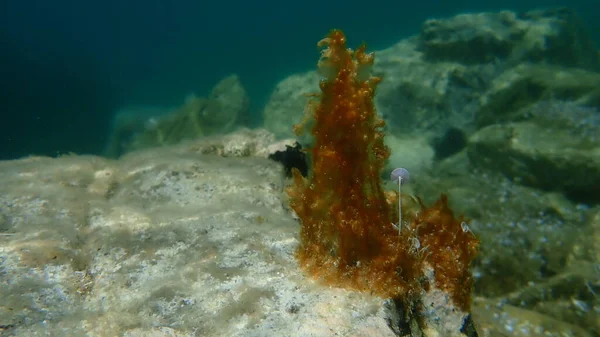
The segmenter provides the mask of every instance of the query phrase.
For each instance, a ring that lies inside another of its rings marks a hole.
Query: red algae
[[[435,271],[435,286],[451,294],[458,308],[469,310],[472,281],[468,268],[477,251],[478,241],[470,231],[465,232],[462,219],[456,219],[449,207],[445,195],[430,208],[417,204],[415,208],[403,208],[403,217],[406,221],[399,234],[393,223],[398,219],[397,194],[383,191],[381,174],[391,151],[384,143],[383,129],[385,122],[377,115],[373,100],[377,85],[382,78],[367,76],[375,58],[362,46],[354,51],[346,47],[346,38],[340,30],[334,30],[317,45],[324,48],[318,64],[321,73],[326,76],[320,83],[320,94],[316,94],[309,104],[303,124],[295,126],[295,132],[301,132],[309,125],[314,142],[309,152],[313,168],[306,179],[297,170],[293,170],[293,183],[286,191],[290,198],[290,204],[301,220],[300,243],[296,257],[306,272],[329,284],[369,292],[377,296],[415,301],[427,285],[423,278],[425,266],[430,266]]]

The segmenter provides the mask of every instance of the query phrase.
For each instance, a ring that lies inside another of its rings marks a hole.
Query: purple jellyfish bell
[[[407,169],[403,168],[396,168],[391,172],[390,177],[393,182],[396,182],[399,178],[400,180],[400,184],[402,184],[409,180],[410,180],[410,174]]]

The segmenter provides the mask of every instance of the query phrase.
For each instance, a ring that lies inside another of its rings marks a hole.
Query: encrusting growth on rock
[[[427,289],[433,286],[449,294],[457,307],[465,311],[469,311],[472,282],[469,266],[477,251],[478,241],[461,219],[455,218],[444,195],[433,206],[429,208],[409,197],[402,196],[402,224],[394,225],[398,220],[398,193],[382,189],[381,174],[391,151],[384,145],[382,128],[386,123],[377,115],[373,100],[380,78],[369,76],[374,57],[363,45],[354,51],[346,47],[346,38],[340,30],[334,30],[317,45],[324,48],[318,65],[320,71],[325,77],[320,84],[321,93],[313,96],[303,123],[294,127],[297,134],[307,128],[314,137],[314,142],[308,151],[312,165],[308,178],[304,178],[298,170],[293,169],[293,184],[287,188],[291,206],[299,217],[302,224],[297,258],[305,271],[328,284],[369,292],[385,298],[398,298],[415,303]],[[427,280],[426,270],[433,270],[434,279]]]

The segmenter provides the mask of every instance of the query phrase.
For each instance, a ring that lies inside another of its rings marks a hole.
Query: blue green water
[[[186,95],[192,92],[204,95],[224,76],[237,72],[250,95],[253,124],[259,124],[262,107],[277,82],[291,73],[313,69],[318,56],[315,43],[332,28],[341,28],[348,34],[350,46],[366,40],[372,50],[384,48],[405,37],[418,33],[422,22],[427,18],[451,16],[458,13],[505,9],[520,10],[554,6],[568,6],[576,10],[587,23],[591,32],[600,32],[600,23],[592,17],[600,11],[600,4],[589,0],[555,1],[526,0],[518,1],[459,1],[445,2],[428,0],[416,1],[249,1],[129,0],[80,1],[6,0],[0,2],[0,82],[2,122],[0,126],[0,159],[15,158],[32,154],[55,155],[69,152],[100,154],[106,143],[113,114],[125,105],[174,106],[181,104]]]

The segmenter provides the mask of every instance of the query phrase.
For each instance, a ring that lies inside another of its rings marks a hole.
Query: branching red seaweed
[[[309,150],[312,166],[309,178],[304,178],[297,169],[293,171],[293,184],[287,190],[291,205],[301,220],[300,245],[297,252],[297,257],[303,268],[310,274],[331,284],[370,292],[381,297],[417,298],[425,285],[422,278],[426,264],[434,269],[436,286],[451,293],[458,307],[469,309],[472,280],[468,268],[477,250],[478,241],[471,233],[463,231],[462,220],[454,217],[444,196],[430,208],[416,204],[417,208],[403,208],[403,217],[407,222],[399,233],[393,224],[398,217],[397,194],[383,191],[381,173],[391,152],[384,143],[383,127],[385,123],[377,114],[373,101],[377,85],[381,78],[368,76],[374,60],[373,54],[367,53],[364,45],[354,51],[346,47],[346,38],[340,30],[334,30],[317,45],[324,48],[318,66],[325,78],[320,83],[321,91],[310,104],[304,124],[294,127],[297,132],[311,124],[310,132],[314,137],[314,143]]]

